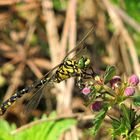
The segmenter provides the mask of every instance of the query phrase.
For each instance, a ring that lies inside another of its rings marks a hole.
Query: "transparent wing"
[[[77,44],[75,48],[74,48],[66,54],[65,58],[63,60],[64,62],[66,58],[70,56],[69,55],[75,51],[77,51],[76,56],[78,53],[79,55],[81,51],[85,48],[86,48],[86,45],[83,45],[85,40],[86,40],[89,35],[93,32],[95,32],[95,30],[96,26],[92,26],[90,29],[82,39],[83,40],[80,40],[78,44]]]
[[[24,108],[23,112],[28,113],[32,110],[34,110],[38,105],[43,95],[43,93],[38,91],[42,90],[40,88],[37,92],[36,90],[36,94],[35,92],[34,94],[28,101],[25,105]]]
[[[48,82],[46,83],[40,87],[36,92],[35,90],[32,97],[31,95],[31,97],[25,105],[24,110],[24,112],[29,113],[30,111],[35,109],[38,105],[43,95],[42,89],[50,83]]]
[[[58,65],[51,70],[46,74],[45,74],[43,78],[39,81],[35,83],[34,88],[32,91],[29,92],[33,94],[32,95],[28,100],[24,107],[24,112],[29,113],[29,112],[37,107],[39,103],[41,98],[42,98],[43,94],[43,92],[40,92],[43,88],[49,84],[51,84],[53,81],[54,75],[54,71],[62,64],[60,64]],[[35,88],[39,82],[41,82],[42,79],[43,80],[46,79],[46,82],[39,87],[40,88]]]

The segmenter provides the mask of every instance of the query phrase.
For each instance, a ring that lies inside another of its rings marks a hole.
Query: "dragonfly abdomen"
[[[22,90],[17,92],[14,94],[0,106],[0,115],[3,115],[8,108],[19,98],[21,98],[23,94],[28,93],[28,92],[30,88],[28,87],[27,87],[23,89]]]
[[[0,107],[0,115],[3,115],[8,108],[15,102],[17,101],[17,99],[22,97],[25,93],[29,93],[31,89],[32,91],[33,88],[37,89],[41,87],[42,85],[46,83],[47,80],[48,82],[47,78],[45,79],[43,79],[38,82],[34,85],[32,85],[29,87],[27,87],[19,91],[14,94],[8,99],[3,103],[2,104]]]

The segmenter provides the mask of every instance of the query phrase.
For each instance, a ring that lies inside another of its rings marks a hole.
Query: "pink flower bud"
[[[125,92],[126,97],[127,96],[131,96],[135,94],[135,89],[132,87],[127,87],[124,92]]]
[[[120,84],[121,80],[121,77],[119,76],[114,76],[110,81],[111,87],[113,87],[113,88],[117,86],[119,82]]]
[[[82,89],[82,93],[85,95],[88,95],[91,91],[89,87],[86,87]]]
[[[91,109],[94,111],[100,111],[102,108],[102,104],[103,106],[102,101],[96,101],[91,105]]]
[[[129,78],[128,82],[132,85],[134,86],[138,85],[139,81],[139,80],[138,76],[134,75],[133,75]]]

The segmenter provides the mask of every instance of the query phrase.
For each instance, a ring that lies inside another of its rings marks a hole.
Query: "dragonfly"
[[[42,96],[42,93],[38,92],[45,86],[49,84],[50,83],[59,83],[72,77],[76,77],[77,81],[77,85],[81,88],[82,83],[82,79],[87,77],[92,76],[92,78],[95,74],[91,66],[91,62],[90,58],[86,57],[87,56],[82,56],[78,59],[74,59],[76,58],[74,57],[70,59],[69,56],[69,55],[75,51],[77,51],[76,55],[75,56],[79,54],[85,47],[85,45],[84,44],[81,48],[81,44],[83,44],[85,40],[89,35],[90,34],[95,31],[95,26],[92,26],[91,28],[86,34],[81,41],[77,44],[75,48],[68,52],[64,58],[61,63],[56,66],[43,76],[40,80],[25,88],[21,90],[16,92],[8,99],[1,104],[0,109],[0,115],[3,115],[16,101],[24,95],[28,93],[33,93],[30,100],[29,101],[26,105],[24,109],[29,110],[33,108],[36,108]],[[92,74],[87,72],[88,68],[92,70]]]

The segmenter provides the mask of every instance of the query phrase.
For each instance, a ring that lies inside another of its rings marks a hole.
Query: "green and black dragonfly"
[[[33,93],[31,98],[29,102],[27,103],[27,107],[25,108],[31,108],[29,107],[33,105],[31,104],[35,104],[35,106],[37,106],[43,94],[38,91],[41,89],[49,83],[59,83],[71,77],[76,77],[78,85],[81,86],[82,82],[82,79],[88,77],[86,76],[91,76],[93,77],[95,73],[94,72],[91,66],[91,62],[89,58],[84,56],[82,56],[78,59],[74,57],[71,59],[67,57],[73,52],[76,51],[77,53],[77,54],[81,52],[85,46],[83,45],[82,45],[85,40],[89,35],[89,34],[95,30],[95,29],[94,25],[87,33],[82,40],[78,43],[76,47],[69,52],[67,54],[61,63],[55,67],[46,74],[45,73],[44,77],[30,86],[27,87],[21,90],[16,92],[7,100],[2,103],[0,107],[0,115],[3,115],[11,105],[24,95],[24,94],[29,93]],[[88,70],[90,69],[92,70],[92,74],[87,73],[87,69]]]

